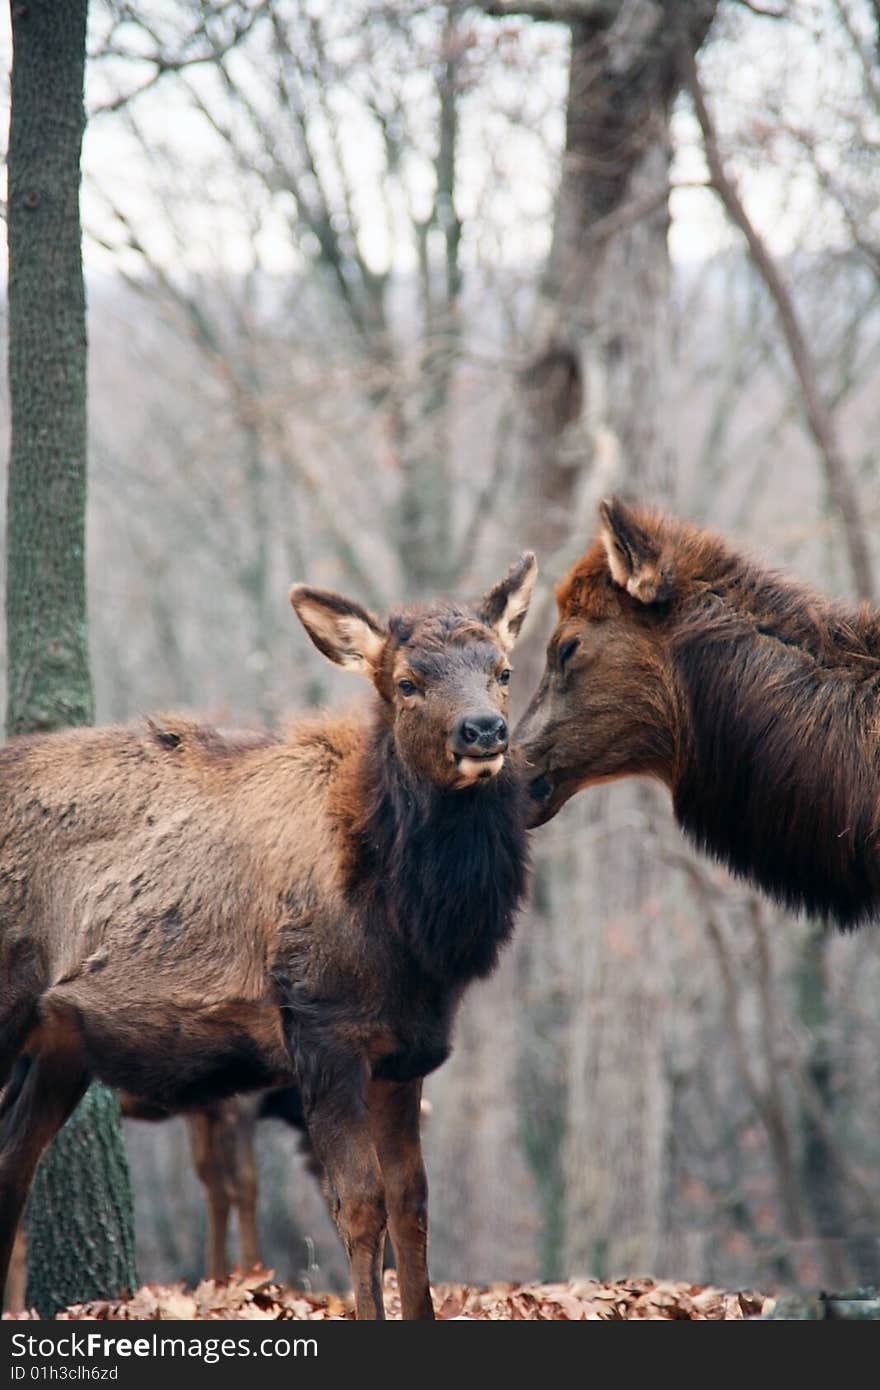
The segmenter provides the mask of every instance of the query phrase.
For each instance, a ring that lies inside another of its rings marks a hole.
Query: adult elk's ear
[[[388,633],[377,619],[361,606],[333,592],[295,584],[290,592],[291,604],[315,646],[327,658],[345,669],[372,676],[380,659]]]
[[[499,641],[505,650],[510,650],[515,644],[528,610],[538,572],[535,555],[531,552],[524,552],[511,566],[506,576],[485,595],[480,604],[480,619],[496,633]]]
[[[601,539],[605,549],[610,573],[615,584],[624,589],[634,598],[647,605],[668,597],[668,577],[661,563],[660,547],[657,541],[626,505],[617,498],[602,500],[599,507]]]

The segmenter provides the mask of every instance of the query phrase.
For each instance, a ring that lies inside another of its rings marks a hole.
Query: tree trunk
[[[802,1184],[821,1246],[820,1257],[825,1285],[839,1290],[852,1277],[861,1285],[876,1285],[880,1280],[880,1252],[876,1236],[855,1234],[847,1200],[845,1181],[826,1129],[818,1123],[815,1115],[802,1101],[800,1111]],[[841,1128],[835,1122],[834,1050],[830,1036],[833,1020],[833,1001],[831,997],[828,954],[833,938],[824,922],[810,920],[796,967],[798,1021],[803,1025],[809,1045],[805,1062],[807,1084],[812,1088],[814,1100],[832,1132]]]
[[[651,0],[627,0],[573,24],[564,159],[551,249],[535,326],[536,355],[525,377],[517,459],[525,542],[537,548],[553,582],[592,538],[598,495],[617,486],[642,499],[674,503],[675,468],[664,419],[670,360],[668,224],[669,116],[678,85],[677,30]],[[567,961],[563,1003],[556,1002],[559,1054],[568,1058],[567,1082],[553,1127],[561,1130],[562,1207],[557,1164],[535,1171],[549,1210],[556,1210],[561,1234],[560,1273],[618,1274],[656,1268],[660,1260],[669,1093],[663,1042],[661,919],[657,906],[658,873],[650,846],[643,848],[645,824],[669,812],[648,787],[624,786],[592,791],[541,837],[539,851],[553,904],[540,937],[551,957]],[[698,47],[710,26],[713,4],[691,8],[692,43]],[[517,654],[518,675],[535,660],[530,649]],[[565,940],[546,942],[554,922]],[[523,682],[531,689],[536,673],[530,669]]]
[[[98,1298],[112,1298],[137,1287],[131,1190],[117,1096],[102,1085],[94,1084],[44,1157],[38,1169],[28,1208],[28,1264],[27,1303],[46,1317],[71,1304]]]
[[[9,367],[12,431],[7,508],[7,729],[10,734],[41,732],[92,720],[93,702],[87,643],[85,577],[86,423],[86,341],[79,202],[87,0],[28,0],[28,5],[11,4],[14,48],[9,151]],[[29,1206],[30,1299],[45,1316],[68,1302],[99,1294],[112,1295],[135,1283],[131,1202],[117,1103],[110,1093],[94,1087],[42,1162]]]
[[[679,85],[678,30],[652,0],[627,0],[618,7],[596,6],[595,16],[572,24],[565,144],[552,243],[535,321],[535,357],[525,374],[518,468],[534,531],[532,539],[546,553],[567,538],[584,471],[602,462],[603,442],[613,455],[606,482],[614,482],[614,462],[626,487],[643,487],[646,480],[656,493],[667,495],[672,476],[670,456],[657,431],[669,349],[667,315],[668,257],[666,246],[670,108]],[[691,42],[698,48],[708,30],[715,5],[694,4],[689,21]]]
[[[565,1269],[610,1276],[660,1268],[670,1089],[666,1073],[663,1022],[663,925],[657,903],[663,874],[646,830],[654,820],[672,813],[651,785],[623,784],[591,792],[579,812],[588,846],[583,854],[575,847],[579,908],[567,921],[577,984],[571,1002],[565,1163]],[[632,171],[628,195],[635,201],[647,190],[662,196],[658,207],[614,240],[591,287],[595,330],[590,344],[591,376],[602,392],[602,430],[613,443],[616,474],[613,485],[640,499],[674,505],[675,476],[665,419],[671,348],[667,214],[669,89],[658,84],[656,100],[645,121],[653,136]],[[579,538],[582,551],[589,536]]]

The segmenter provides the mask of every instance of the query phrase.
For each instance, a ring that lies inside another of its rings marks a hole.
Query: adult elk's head
[[[676,604],[675,539],[666,520],[613,499],[601,503],[599,537],[557,588],[558,623],[547,647],[546,672],[515,734],[528,765],[533,806],[532,824],[539,825],[550,819],[570,797],[583,787],[633,774],[650,774],[670,782],[675,744],[675,703],[668,644]]]
[[[444,601],[393,613],[385,624],[356,603],[328,591],[297,585],[290,591],[292,605],[316,647],[334,663],[369,677],[380,697],[398,756],[413,776],[446,790],[460,790],[491,779],[503,768],[510,740],[507,719],[510,654],[528,610],[537,570],[534,554],[526,552],[512,566],[507,575],[474,606]]]

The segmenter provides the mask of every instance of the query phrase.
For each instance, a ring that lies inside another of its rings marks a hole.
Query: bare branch
[[[841,518],[854,585],[859,598],[870,599],[874,592],[873,566],[857,495],[839,439],[835,419],[823,397],[817,367],[788,287],[774,258],[749,217],[735,184],[725,167],[715,127],[707,106],[690,45],[683,41],[680,47],[685,82],[689,88],[702,134],[711,183],[732,221],[744,236],[753,262],[775,304],[792,365],[799,382],[807,421],[823,463],[829,495]]]
[[[168,74],[178,74],[201,65],[217,63],[235,49],[250,34],[257,22],[269,9],[268,0],[264,0],[253,9],[242,14],[238,0],[228,0],[207,13],[197,25],[179,41],[177,54],[169,53],[160,35],[142,16],[126,12],[126,22],[136,26],[153,41],[153,53],[118,47],[108,40],[102,47],[90,55],[90,61],[105,58],[154,65],[154,71],[139,86],[95,107],[91,115],[101,115],[119,111],[153,88]],[[219,18],[228,10],[235,13],[230,32],[222,39],[210,33],[208,27],[209,20]]]
[[[742,6],[758,17],[776,20],[782,20],[789,17],[791,7],[786,5],[779,7],[768,8],[756,3],[756,0],[737,0]]]
[[[455,578],[462,574],[476,551],[485,526],[496,508],[509,468],[510,447],[513,430],[514,415],[509,401],[497,426],[492,464],[487,478],[476,499],[459,548],[458,557],[452,570]]]
[[[877,17],[877,27],[875,45],[870,47],[863,42],[847,6],[844,0],[834,0],[834,8],[839,20],[849,39],[861,68],[863,89],[875,112],[880,111],[880,0],[875,0],[875,13]]]
[[[877,1195],[868,1188],[857,1167],[851,1160],[841,1144],[828,1115],[824,1102],[813,1081],[799,1065],[792,1066],[793,1080],[799,1091],[804,1108],[819,1131],[841,1175],[853,1194],[857,1196],[865,1213],[876,1222],[879,1205]]]
[[[524,17],[539,21],[571,24],[587,20],[600,18],[606,22],[613,17],[618,7],[609,0],[483,0],[477,6],[488,16],[499,18]]]
[[[866,239],[848,199],[829,169],[825,165],[807,131],[787,125],[786,129],[798,143],[810,162],[822,191],[836,202],[842,214],[854,244],[880,282],[880,244]]]
[[[175,307],[189,327],[190,336],[222,384],[239,426],[257,440],[261,434],[270,438],[287,469],[311,500],[340,561],[367,601],[376,607],[381,607],[381,596],[371,576],[368,562],[359,558],[356,545],[351,538],[359,533],[351,515],[340,506],[338,497],[329,495],[326,479],[320,479],[304,459],[294,455],[285,438],[277,411],[263,406],[253,383],[243,380],[232,359],[224,349],[213,326],[195,297],[184,290],[151,254],[139,238],[126,215],[108,196],[103,196],[122,233],[122,243],[127,250],[138,256],[151,278],[147,283],[121,271],[127,283],[140,294],[148,296],[158,290],[167,303]],[[109,250],[118,250],[105,241],[95,238]],[[223,509],[218,507],[217,515],[221,517]]]
[[[775,1057],[771,1054],[766,1057],[767,1086],[761,1086],[752,1066],[741,1019],[740,986],[726,939],[715,909],[716,890],[699,864],[687,855],[671,854],[670,858],[684,870],[703,906],[702,919],[717,962],[723,990],[724,1009],[737,1069],[757,1115],[765,1130],[776,1170],[778,1192],[788,1235],[802,1237],[805,1229],[801,1191],[792,1138],[775,1072]]]

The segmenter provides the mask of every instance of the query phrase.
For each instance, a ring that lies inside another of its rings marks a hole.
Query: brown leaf
[[[497,1284],[486,1288],[458,1284],[442,1286],[434,1291],[438,1317],[447,1320],[740,1320],[759,1317],[773,1308],[775,1300],[753,1291],[727,1292],[715,1288],[639,1276],[614,1283],[585,1279],[547,1284]],[[243,1276],[237,1274],[222,1286],[205,1279],[190,1293],[180,1284],[146,1286],[124,1300],[96,1300],[69,1308],[58,1315],[61,1320],[225,1319],[256,1320],[347,1320],[353,1317],[352,1300],[332,1294],[308,1293],[276,1284],[272,1271],[252,1271]],[[390,1271],[384,1279],[386,1308],[390,1317],[401,1316],[397,1277]],[[18,1320],[32,1320],[34,1313],[18,1315]]]

